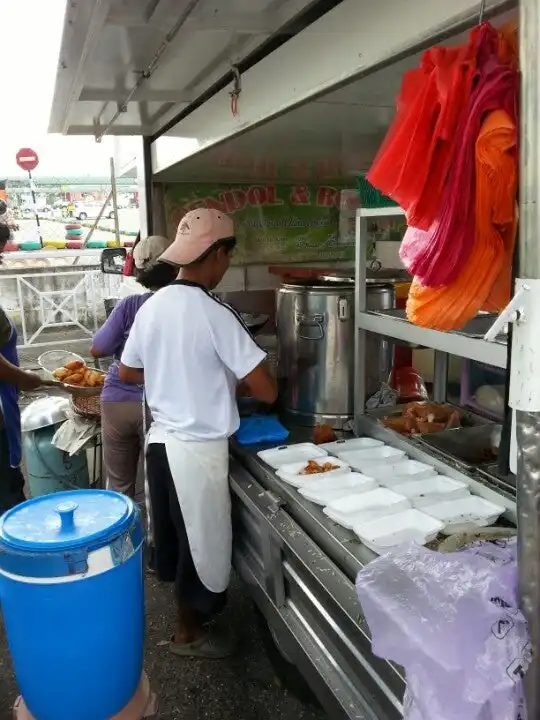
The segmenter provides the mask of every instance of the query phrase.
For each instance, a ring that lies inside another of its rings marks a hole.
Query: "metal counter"
[[[354,582],[358,571],[375,557],[353,534],[330,521],[318,506],[306,500],[291,487],[279,480],[273,471],[256,456],[257,448],[246,449],[232,442],[231,447],[230,482],[233,501],[234,539],[233,555],[235,569],[247,584],[257,605],[264,615],[276,644],[284,659],[297,667],[330,717],[360,720],[396,720],[402,717],[403,675],[401,669],[373,655],[369,630],[356,597]],[[292,432],[288,444],[309,439],[312,431],[299,429]]]

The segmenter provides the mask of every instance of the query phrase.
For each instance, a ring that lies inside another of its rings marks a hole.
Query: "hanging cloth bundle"
[[[407,305],[407,317],[416,324],[446,331],[460,328],[483,308],[500,310],[509,301],[510,289],[511,256],[514,247],[517,224],[516,194],[518,177],[516,116],[511,117],[505,110],[496,110],[489,114],[482,125],[476,146],[475,240],[468,261],[455,282],[444,287],[432,288],[424,286],[416,278],[412,284]]]

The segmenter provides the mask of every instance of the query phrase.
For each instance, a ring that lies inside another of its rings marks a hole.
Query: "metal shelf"
[[[360,208],[358,211],[358,216],[363,218],[378,217],[405,216],[405,212],[402,208],[397,206],[392,207],[374,208]]]
[[[427,348],[505,369],[507,364],[507,347],[505,341],[487,342],[481,336],[463,331],[444,332],[425,328],[414,325],[395,311],[372,312],[364,311],[359,312],[356,317],[357,329],[368,331],[410,344]]]

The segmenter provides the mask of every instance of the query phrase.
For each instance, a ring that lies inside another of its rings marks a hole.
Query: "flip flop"
[[[206,633],[195,641],[185,644],[175,643],[172,637],[169,646],[170,652],[181,657],[186,657],[212,659],[223,659],[232,655],[235,649],[235,643],[229,638],[217,635],[213,633]]]

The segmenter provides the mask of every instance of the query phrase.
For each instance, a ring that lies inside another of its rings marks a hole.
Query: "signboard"
[[[38,166],[39,162],[39,158],[36,152],[29,148],[22,148],[17,152],[16,157],[16,161],[18,166],[25,171],[30,172],[34,170]]]
[[[317,262],[351,260],[354,256],[354,238],[339,236],[340,207],[342,200],[342,188],[328,185],[278,184],[245,184],[223,185],[176,183],[165,186],[166,215],[169,237],[173,238],[180,220],[187,211],[201,207],[215,208],[230,215],[234,220],[238,244],[234,256],[234,264],[266,264],[294,262]]]

